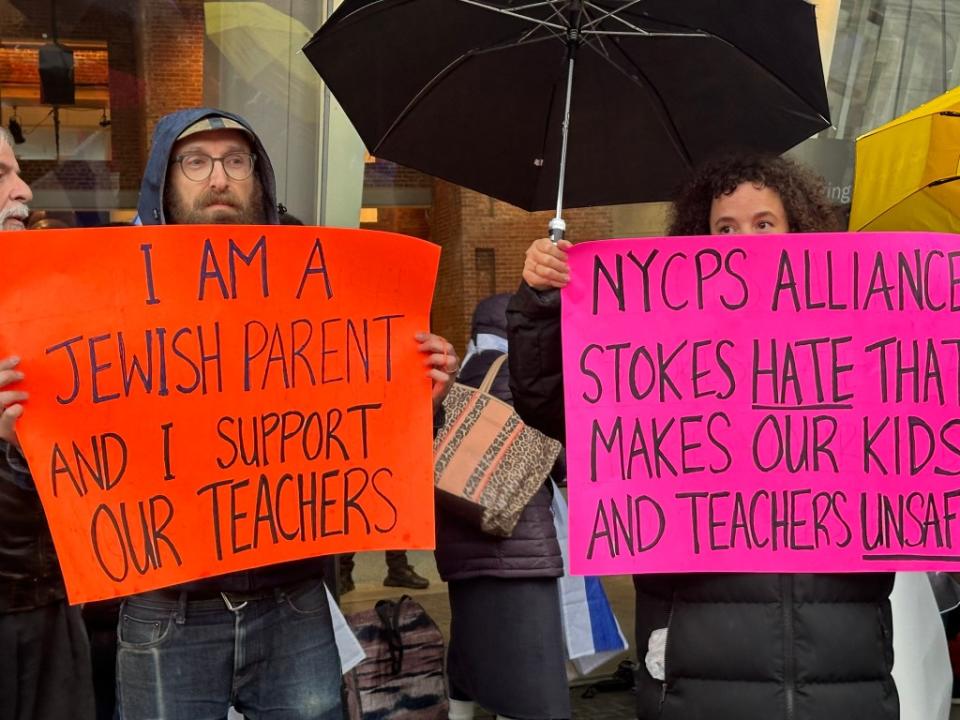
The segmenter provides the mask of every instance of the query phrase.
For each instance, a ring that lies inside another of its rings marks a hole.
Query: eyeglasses
[[[190,180],[196,182],[203,182],[211,176],[216,162],[220,162],[226,175],[233,180],[240,181],[247,179],[253,172],[256,158],[256,154],[243,152],[232,152],[220,157],[213,157],[204,153],[188,153],[176,156],[174,160],[180,167],[184,175]]]

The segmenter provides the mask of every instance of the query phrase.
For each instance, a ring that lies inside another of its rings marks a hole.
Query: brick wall
[[[367,230],[379,230],[393,232],[428,240],[430,236],[429,212],[427,208],[403,207],[380,207],[378,211],[378,219],[376,223],[362,223],[361,228]]]
[[[7,82],[21,82],[39,84],[39,50],[30,48],[0,48],[0,77]],[[94,50],[75,50],[74,55],[74,79],[76,86],[91,85],[107,85],[109,81],[108,58],[108,51]]]
[[[369,187],[429,188],[432,183],[432,178],[420,172],[392,162],[378,158],[374,163],[365,163],[364,172],[364,185]]]
[[[438,180],[434,186],[434,206],[430,215],[431,240],[441,245],[443,250],[434,302],[434,318],[435,330],[446,337],[462,352],[468,341],[473,310],[479,300],[491,293],[513,292],[519,285],[525,250],[536,239],[545,236],[552,211],[530,213],[475,192]],[[569,227],[567,237],[572,241],[609,238],[613,231],[612,208],[600,207],[568,210],[563,213]],[[492,278],[485,265],[493,259]]]
[[[456,288],[462,282],[465,244],[461,232],[464,192],[460,187],[441,181],[435,181],[433,192],[434,203],[430,216],[430,239],[442,247],[436,290],[434,296],[431,315],[431,329],[449,339],[462,355],[467,337],[463,332],[462,319],[464,300],[458,294]]]
[[[153,0],[140,0],[140,11],[142,19],[137,28],[139,43],[139,60],[144,81],[144,115],[148,139],[157,121],[161,116],[174,110],[203,104],[204,17],[202,0],[179,0],[175,2],[157,2]]]

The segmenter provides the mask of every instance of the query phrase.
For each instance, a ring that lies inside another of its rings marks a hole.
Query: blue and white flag
[[[570,575],[567,541],[569,524],[567,505],[558,487],[554,484],[552,506],[558,539],[563,557],[564,576],[558,579],[565,640],[568,658],[581,676],[587,674],[630,647],[613,612],[600,579],[592,576],[578,577]]]

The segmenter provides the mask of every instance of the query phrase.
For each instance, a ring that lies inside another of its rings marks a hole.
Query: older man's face
[[[20,168],[11,146],[0,137],[0,230],[25,230],[25,222],[29,213],[27,205],[32,198],[32,193],[29,187],[20,177]]]

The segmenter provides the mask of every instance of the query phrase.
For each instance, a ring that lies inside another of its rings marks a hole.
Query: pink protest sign
[[[570,490],[570,555],[574,573],[605,574],[672,572],[819,572],[960,569],[960,239],[951,234],[902,233],[715,237],[604,241],[579,245],[570,252],[572,283],[563,292],[564,381]]]

